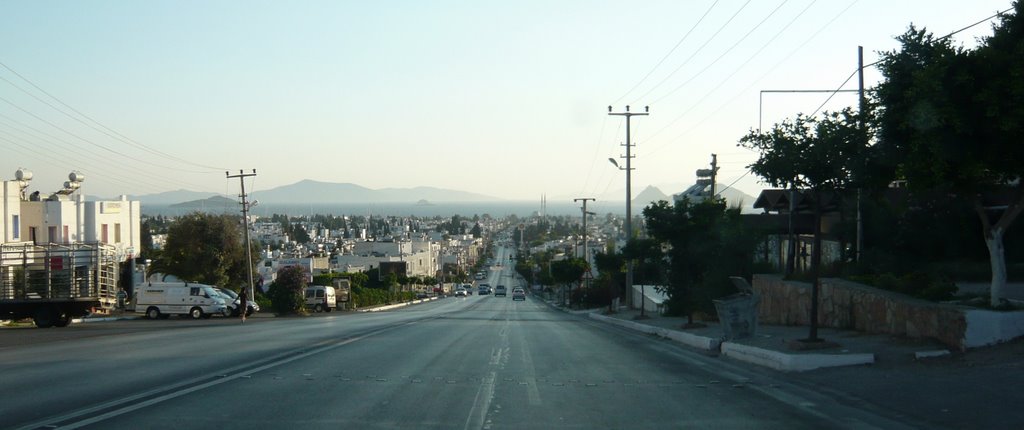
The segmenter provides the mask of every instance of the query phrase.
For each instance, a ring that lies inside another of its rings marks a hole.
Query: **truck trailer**
[[[96,243],[51,244],[15,243],[0,244],[0,319],[14,320],[32,318],[38,328],[63,327],[69,325],[72,319],[94,313],[107,313],[117,304],[118,264],[113,247]]]

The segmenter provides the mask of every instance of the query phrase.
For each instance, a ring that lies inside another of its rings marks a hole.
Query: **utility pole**
[[[255,300],[253,278],[250,239],[248,213],[250,204],[247,200],[247,196],[245,189],[244,179],[247,177],[252,177],[256,176],[256,169],[252,169],[252,173],[244,173],[241,169],[237,175],[230,175],[230,172],[225,172],[227,179],[239,178],[241,187],[241,194],[240,194],[244,224],[244,232],[246,255],[246,265],[248,272],[249,300]],[[243,308],[241,312],[247,312]]]
[[[587,201],[594,201],[597,199],[591,198],[576,198],[573,202],[578,202],[582,201],[582,220],[583,242],[583,258],[586,264],[586,271],[583,276],[585,285],[585,288],[589,288],[589,281],[591,277],[590,268],[588,238],[587,221],[588,215],[594,214],[587,211]]]
[[[624,112],[612,112],[612,106],[608,106],[608,114],[612,116],[624,116],[626,120],[626,142],[625,146],[626,152],[625,156],[619,158],[625,158],[626,185],[626,217],[625,224],[627,245],[631,241],[633,235],[631,217],[631,202],[632,198],[631,193],[631,160],[634,156],[631,155],[631,149],[633,145],[631,139],[630,121],[632,116],[645,116],[649,114],[649,108],[645,105],[643,113],[635,112],[630,112],[629,106],[627,105]],[[627,264],[626,283],[625,287],[627,296],[627,303],[632,303],[633,267],[633,261],[628,259]],[[610,159],[614,165],[618,166],[614,159]],[[641,303],[641,312],[643,312],[643,303]]]
[[[711,173],[710,177],[711,181],[710,187],[710,195],[713,202],[716,195],[716,191],[717,171],[718,170],[717,163],[717,154],[712,154],[711,169]]]
[[[864,74],[863,51],[863,46],[858,46],[858,77],[859,113],[861,118],[860,125],[863,130],[866,125],[865,111],[867,107],[867,102],[864,91]],[[857,192],[856,235],[855,261],[859,263],[862,252],[863,240],[863,229],[861,205],[861,190],[858,186]]]

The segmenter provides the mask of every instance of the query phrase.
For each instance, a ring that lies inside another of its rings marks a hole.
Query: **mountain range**
[[[309,180],[304,180],[296,183],[264,190],[253,191],[249,193],[249,199],[271,204],[303,204],[316,203],[327,204],[350,203],[415,203],[419,201],[428,201],[432,203],[459,202],[491,202],[503,200],[496,197],[462,191],[430,187],[372,189],[349,183],[332,183]],[[172,205],[185,204],[189,207],[213,203],[218,205],[223,203],[223,199],[234,201],[238,197],[209,192],[198,192],[186,190],[177,190],[153,194],[129,196],[130,200],[140,201],[144,205]]]

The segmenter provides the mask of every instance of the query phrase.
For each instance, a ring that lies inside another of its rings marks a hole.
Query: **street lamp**
[[[632,198],[631,193],[631,159],[635,157],[631,153],[632,145],[631,140],[630,121],[632,116],[647,116],[649,110],[646,105],[643,112],[630,112],[629,106],[627,105],[624,112],[612,112],[612,106],[608,108],[608,115],[615,116],[624,116],[626,120],[626,130],[625,157],[625,167],[620,167],[614,158],[609,158],[612,164],[621,170],[625,170],[626,174],[626,243],[628,244],[631,240],[633,235],[631,221],[631,202]],[[626,292],[629,304],[632,302],[633,266],[631,260],[627,260],[627,265],[626,282]],[[644,317],[644,303],[641,301],[641,317]]]

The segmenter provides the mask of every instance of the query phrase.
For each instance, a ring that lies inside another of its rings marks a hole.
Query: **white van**
[[[164,282],[162,283],[150,283],[137,287],[132,301],[134,305],[135,312],[144,313],[149,319],[166,318],[174,314],[191,316],[193,319],[208,318],[214,314],[225,314],[229,312],[222,295],[217,292],[213,286],[203,284],[180,282]]]
[[[304,295],[306,308],[310,308],[315,312],[321,312],[323,311],[330,312],[337,306],[336,301],[336,292],[333,286],[322,286],[314,285],[306,287]]]

